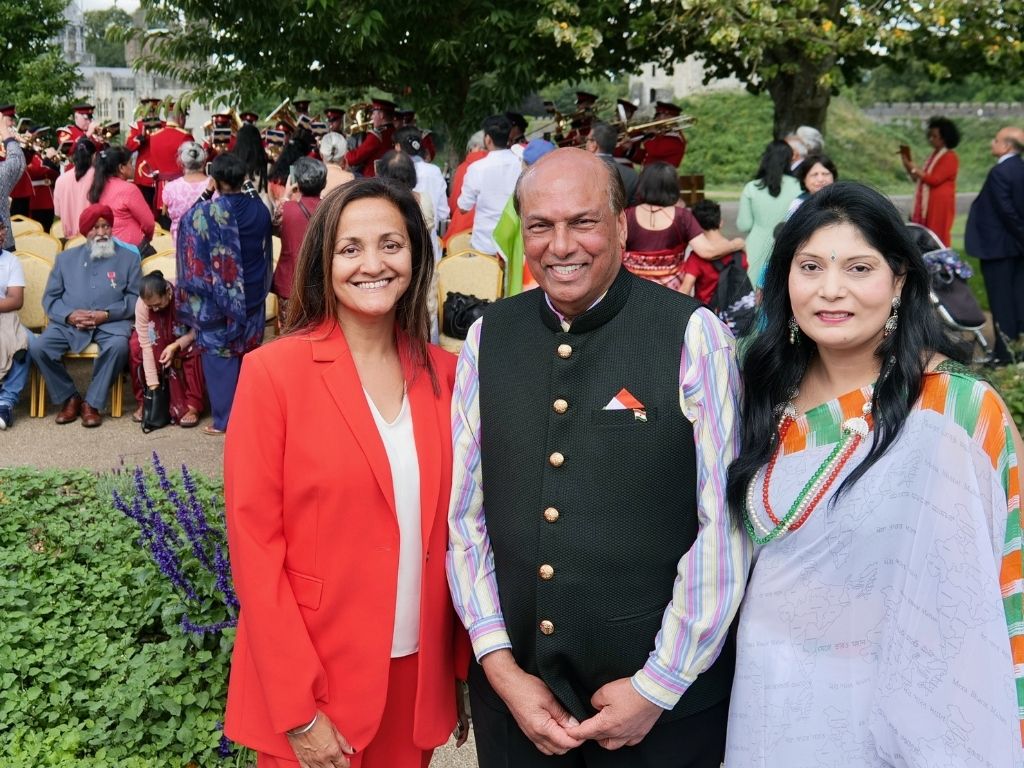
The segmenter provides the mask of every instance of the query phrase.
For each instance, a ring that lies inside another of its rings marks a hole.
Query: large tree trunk
[[[820,78],[832,68],[833,61],[830,59],[820,62],[801,61],[796,72],[781,72],[768,83],[768,90],[772,98],[774,107],[774,136],[780,139],[793,132],[798,126],[805,125],[815,127],[824,133],[826,118],[831,96],[830,87],[820,83]]]

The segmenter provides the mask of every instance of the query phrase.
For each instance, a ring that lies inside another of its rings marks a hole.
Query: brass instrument
[[[697,121],[690,115],[680,115],[675,117],[670,117],[639,124],[626,126],[619,132],[629,138],[634,138],[633,134],[658,135],[692,126]]]
[[[364,133],[372,127],[372,120],[371,115],[372,107],[372,103],[366,102],[354,104],[347,109],[343,118],[342,124],[343,132],[347,135],[352,135],[360,133]]]
[[[120,122],[118,121],[112,120],[101,123],[96,131],[96,135],[104,141],[109,143],[111,139],[119,135],[121,130]]]
[[[285,123],[293,132],[297,124],[297,119],[294,112],[291,107],[291,98],[287,98],[265,118],[264,122],[268,124],[272,127],[279,123]]]

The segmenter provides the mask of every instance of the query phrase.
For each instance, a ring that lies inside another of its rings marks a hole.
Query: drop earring
[[[898,312],[901,302],[900,298],[897,296],[892,299],[891,304],[892,310],[884,325],[883,332],[883,336],[886,337],[890,336],[898,328]]]
[[[789,342],[792,346],[798,344],[800,339],[800,328],[794,316],[792,316],[788,322],[789,338]]]

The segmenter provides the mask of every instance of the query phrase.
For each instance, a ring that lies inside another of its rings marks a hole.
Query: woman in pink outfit
[[[81,214],[90,204],[88,197],[94,174],[92,166],[96,146],[90,140],[82,138],[76,143],[73,155],[73,168],[65,171],[55,182],[53,191],[55,215],[61,219],[65,238],[72,238],[79,234],[78,223]]]
[[[131,155],[122,147],[112,146],[98,152],[94,166],[94,176],[88,201],[109,206],[114,213],[113,232],[115,238],[142,251],[144,246],[154,236],[155,222],[153,212],[136,186],[128,180],[132,178]]]
[[[185,142],[178,148],[177,161],[183,173],[183,176],[167,183],[163,190],[162,196],[163,204],[170,221],[170,233],[174,242],[177,243],[177,233],[179,220],[198,200],[208,185],[210,180],[205,171],[206,153],[202,146],[196,142]]]

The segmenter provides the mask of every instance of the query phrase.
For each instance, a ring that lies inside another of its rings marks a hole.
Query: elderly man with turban
[[[43,298],[43,307],[49,319],[46,329],[30,341],[31,357],[44,377],[52,402],[61,406],[55,422],[62,424],[73,422],[81,415],[83,427],[96,427],[102,423],[101,412],[115,378],[125,368],[129,354],[129,341],[141,277],[140,261],[137,254],[116,242],[112,235],[113,213],[107,205],[94,204],[85,209],[79,218],[80,230],[87,238],[86,244],[59,253],[48,281]],[[94,364],[91,382],[83,400],[62,361],[66,352],[81,352],[93,341],[99,346],[99,355]]]

